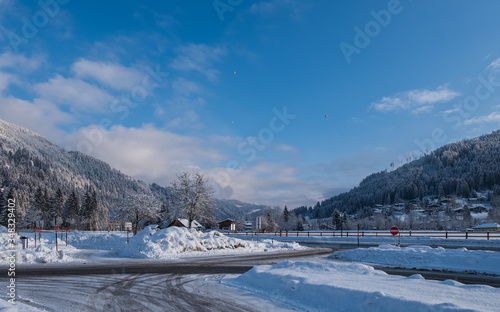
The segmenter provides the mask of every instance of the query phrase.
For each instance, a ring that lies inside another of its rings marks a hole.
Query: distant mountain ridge
[[[0,120],[0,189],[5,191],[11,189],[15,190],[18,200],[17,209],[21,220],[28,216],[34,203],[34,195],[37,189],[42,188],[48,191],[50,196],[59,188],[67,198],[73,190],[82,200],[86,190],[91,189],[95,190],[101,204],[108,208],[118,204],[125,194],[141,192],[141,190],[149,190],[165,201],[169,198],[169,188],[160,186],[156,184],[149,185],[124,174],[102,161],[82,153],[72,151],[68,152],[32,131],[11,123]],[[215,219],[234,218],[245,218],[247,212],[257,209],[264,209],[266,206],[248,204],[232,200],[216,200],[214,209]]]
[[[479,137],[446,145],[416,160],[402,166],[391,172],[384,171],[372,174],[361,181],[359,185],[349,191],[330,198],[318,203],[313,207],[298,207],[295,212],[313,218],[324,218],[331,217],[336,210],[350,214],[356,214],[361,217],[371,215],[370,207],[379,204],[391,204],[423,198],[427,196],[440,196],[455,195],[461,197],[475,197],[477,192],[491,191],[495,195],[500,195],[500,130]]]

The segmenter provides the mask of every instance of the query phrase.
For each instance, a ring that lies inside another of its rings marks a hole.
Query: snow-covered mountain
[[[12,189],[16,192],[18,215],[22,217],[28,214],[34,201],[34,194],[38,188],[46,190],[50,198],[60,188],[66,199],[74,190],[81,200],[86,190],[91,189],[96,191],[100,202],[106,209],[118,204],[125,194],[140,192],[146,189],[151,191],[166,202],[169,195],[169,188],[160,186],[156,184],[149,185],[124,174],[102,161],[82,153],[65,150],[32,131],[11,123],[0,120],[0,189],[4,191]],[[214,211],[216,220],[227,218],[242,218],[249,211],[263,208],[263,206],[247,204],[236,201],[217,200]]]
[[[500,196],[500,129],[487,135],[446,145],[420,158],[389,172],[385,171],[373,174],[362,180],[358,186],[347,192],[325,200],[318,204],[313,208],[301,207],[295,212],[314,218],[331,217],[336,209],[360,216],[371,216],[370,208],[378,204],[387,205],[414,200],[420,200],[428,196],[444,196],[453,195],[464,198],[477,197],[478,193],[490,194],[490,197]]]

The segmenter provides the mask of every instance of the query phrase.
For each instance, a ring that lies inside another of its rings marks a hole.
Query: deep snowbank
[[[269,240],[258,242],[250,241],[229,237],[217,231],[205,232],[200,232],[193,229],[189,229],[177,227],[172,227],[160,230],[156,230],[152,227],[148,227],[129,240],[129,244],[122,251],[122,255],[137,258],[142,258],[163,259],[177,257],[182,253],[191,252],[216,253],[225,252],[250,252],[289,249],[297,249],[304,248],[295,243],[287,243],[273,242]]]
[[[465,285],[452,281],[439,282],[426,280],[419,275],[408,277],[392,276],[363,264],[327,261],[317,262],[301,262],[285,261],[272,266],[258,266],[236,278],[226,278],[222,280],[223,284],[244,289],[282,302],[300,310],[307,311],[410,311],[493,311],[497,310],[500,303],[500,290],[489,286]]]
[[[4,227],[0,227],[0,264],[7,264],[11,262],[12,257],[15,253],[15,262],[20,263],[38,263],[61,262],[68,262],[74,260],[68,253],[72,248],[70,246],[64,250],[56,250],[55,244],[51,244],[50,240],[45,239],[37,240],[37,246],[35,249],[35,240],[31,237],[28,238],[28,249],[22,249],[22,245],[19,236],[15,236],[18,242],[15,246],[15,249],[11,249],[9,245],[9,234],[3,231]]]
[[[399,247],[385,244],[378,247],[356,249],[333,253],[330,257],[334,259],[353,261],[397,267],[425,269],[432,269],[487,273],[500,275],[500,252],[488,251],[467,250],[466,248],[452,249],[445,249],[440,247],[434,248],[426,246],[421,246]]]

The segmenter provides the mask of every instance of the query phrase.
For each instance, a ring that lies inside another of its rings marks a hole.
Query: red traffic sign
[[[395,226],[394,226],[390,229],[390,233],[394,236],[398,234],[399,232],[399,228]]]

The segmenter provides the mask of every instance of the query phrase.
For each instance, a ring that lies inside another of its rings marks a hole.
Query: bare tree
[[[154,219],[158,213],[160,208],[160,202],[155,198],[153,194],[144,193],[128,194],[120,205],[119,214],[122,220],[132,222],[133,226],[134,235],[137,234],[139,226],[141,226],[145,221]]]
[[[190,173],[185,172],[177,177],[177,180],[172,183],[174,204],[175,203],[180,215],[187,217],[189,223],[189,227],[191,229],[192,221],[198,218],[206,223],[211,221],[212,208],[213,204],[213,190],[209,184],[207,178],[202,174],[197,172],[192,177]]]

